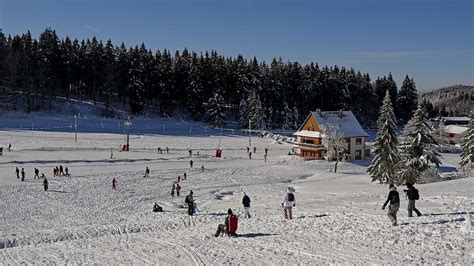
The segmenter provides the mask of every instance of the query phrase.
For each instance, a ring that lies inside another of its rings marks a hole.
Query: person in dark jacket
[[[245,218],[251,218],[250,211],[250,205],[251,201],[248,195],[244,192],[244,196],[242,200],[242,203],[244,207],[244,214]]]
[[[382,208],[384,210],[387,204],[390,203],[388,208],[388,212],[387,214],[389,217],[393,225],[396,226],[397,224],[397,216],[396,216],[399,209],[400,203],[399,194],[394,184],[390,184],[389,187],[390,193],[389,191],[388,197]]]
[[[48,182],[46,176],[43,181],[44,191],[47,191],[48,189]]]
[[[24,168],[22,168],[21,173],[22,176],[21,181],[24,181],[25,179],[25,173]]]
[[[186,196],[185,201],[185,202],[188,206],[188,215],[192,216],[194,212],[193,211],[194,206],[193,191],[191,190],[189,195]]]
[[[39,178],[37,179],[41,178],[39,176],[39,169],[35,168],[34,169],[35,174],[34,179]]]
[[[19,174],[20,172],[18,167],[16,167],[16,171],[15,169],[16,173],[16,175],[18,179],[20,178]]]
[[[408,189],[406,190],[404,190],[408,199],[408,217],[412,217],[413,216],[412,214],[413,210],[417,215],[417,216],[421,216],[421,214],[417,208],[415,206],[415,201],[418,200],[419,196],[418,191],[410,182],[407,182],[406,185]]]

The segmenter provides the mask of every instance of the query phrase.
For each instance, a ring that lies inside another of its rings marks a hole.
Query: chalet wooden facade
[[[326,149],[322,143],[325,136],[324,133],[324,128],[329,124],[335,125],[346,140],[348,145],[347,154],[351,159],[364,160],[367,153],[365,146],[365,141],[368,135],[363,129],[351,111],[327,111],[325,112],[317,111],[310,113],[296,133],[293,134],[296,136],[296,143],[294,148],[297,154],[302,157],[314,159],[324,159],[326,154]]]

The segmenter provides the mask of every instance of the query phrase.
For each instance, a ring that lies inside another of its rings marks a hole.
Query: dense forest
[[[59,38],[54,29],[48,28],[36,39],[28,32],[21,35],[7,36],[0,32],[0,86],[3,96],[0,100],[6,110],[16,110],[30,112],[50,109],[52,101],[57,97],[72,99],[88,100],[105,105],[104,115],[113,115],[115,108],[125,109],[135,115],[157,113],[162,116],[186,115],[192,119],[205,121],[215,126],[223,126],[227,119],[239,120],[242,127],[247,127],[250,119],[254,128],[295,128],[311,110],[352,110],[366,128],[375,124],[383,98],[388,89],[395,113],[400,120],[407,121],[416,107],[417,95],[414,80],[407,75],[399,91],[390,73],[371,82],[369,74],[337,66],[320,66],[316,63],[302,65],[297,62],[285,62],[280,58],[274,58],[269,64],[255,59],[247,59],[242,56],[226,57],[214,51],[198,53],[186,49],[172,53],[169,49],[152,51],[143,44],[128,48],[124,44],[114,45],[110,39],[105,43],[95,37],[85,40]]]
[[[438,89],[423,94],[422,97],[431,103],[430,107],[429,105],[430,116],[469,116],[469,112],[474,109],[474,86],[457,85]]]

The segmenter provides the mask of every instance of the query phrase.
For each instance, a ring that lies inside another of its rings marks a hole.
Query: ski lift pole
[[[218,149],[219,151],[220,147],[221,141],[223,129],[221,126],[221,131],[219,141],[217,150]]]
[[[77,142],[77,115],[74,115],[74,120],[75,118],[74,122],[75,134],[75,142]]]
[[[251,119],[249,119],[249,148],[251,148]]]

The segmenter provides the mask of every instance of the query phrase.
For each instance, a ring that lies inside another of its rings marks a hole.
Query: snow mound
[[[221,190],[219,191],[214,193],[215,197],[220,200],[228,200],[234,197],[230,197],[235,193],[233,191]]]
[[[303,164],[305,162],[304,158],[297,156],[284,156],[278,159],[278,163],[282,164],[293,165]]]

